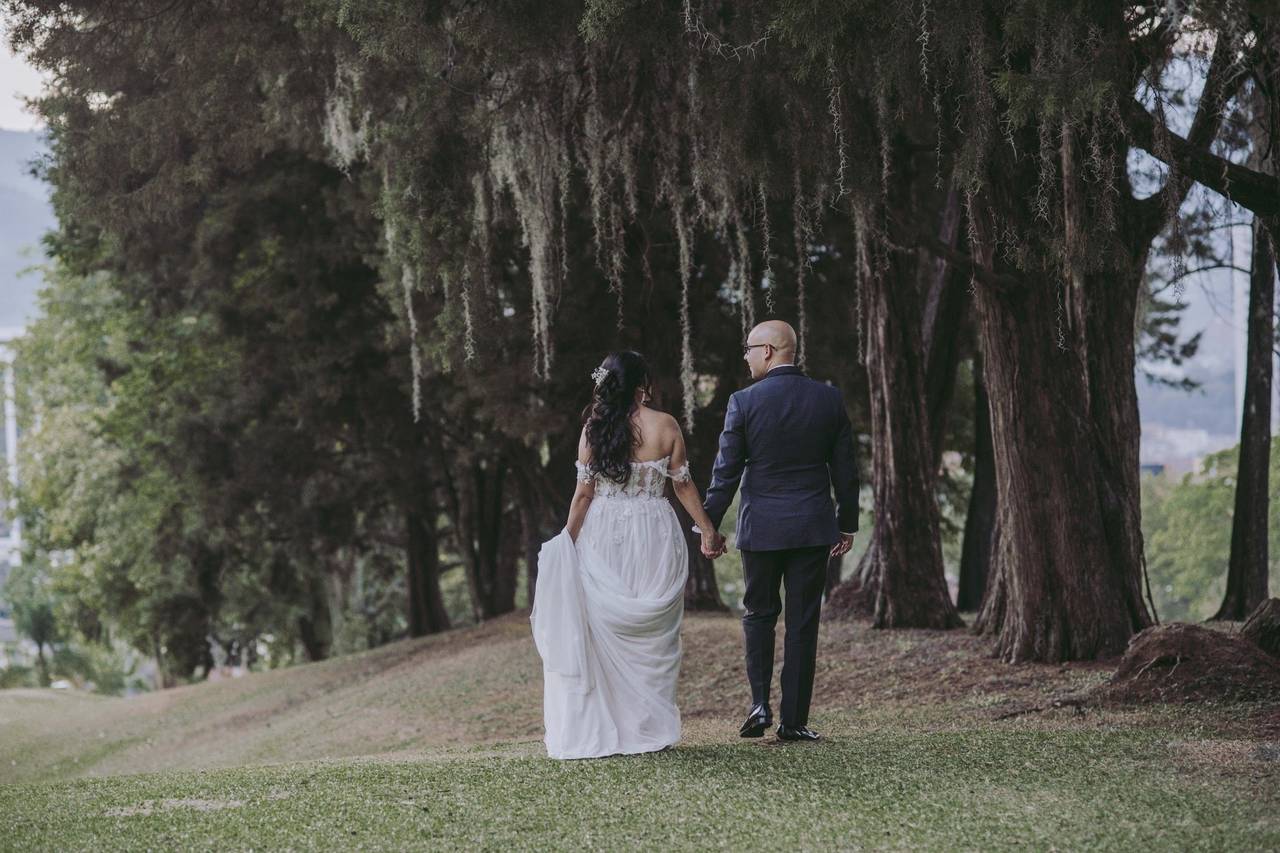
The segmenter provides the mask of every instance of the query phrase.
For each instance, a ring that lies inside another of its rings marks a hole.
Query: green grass
[[[1154,706],[1000,715],[1084,690],[1109,676],[1107,664],[1005,665],[988,656],[986,642],[963,631],[873,631],[861,623],[823,623],[813,721],[826,740],[815,746],[739,740],[735,729],[747,699],[738,619],[692,613],[686,620],[678,700],[687,724],[681,745],[663,754],[563,763],[545,758],[541,737],[541,678],[525,612],[477,626],[307,665],[121,699],[45,690],[0,690],[0,850],[412,848],[677,848],[802,849],[847,848],[1280,849],[1280,762],[1274,741],[1278,709],[1255,705]]]
[[[561,763],[539,756],[536,742],[444,752],[424,761],[357,760],[117,777],[37,785],[0,786],[0,811],[8,827],[1,849],[181,848],[185,849],[358,848],[726,848],[747,849],[877,848],[1272,849],[1280,846],[1280,820],[1272,804],[1198,774],[1174,771],[1175,748],[1156,733],[1141,731],[968,730],[924,733],[861,729],[849,718],[827,717],[828,740],[816,746],[734,741],[689,746],[654,755]]]

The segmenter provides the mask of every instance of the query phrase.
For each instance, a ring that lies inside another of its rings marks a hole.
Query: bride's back
[[[633,450],[632,461],[637,462],[658,461],[671,455],[678,435],[678,425],[671,415],[640,405],[632,415],[633,429],[638,440]]]

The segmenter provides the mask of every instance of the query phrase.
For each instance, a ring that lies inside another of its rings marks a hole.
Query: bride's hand
[[[725,553],[725,539],[715,530],[702,531],[701,550],[703,555],[709,559],[715,559]]]

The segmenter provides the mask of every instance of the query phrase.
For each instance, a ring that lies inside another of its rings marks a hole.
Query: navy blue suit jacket
[[[703,505],[717,529],[742,482],[736,534],[738,549],[751,551],[769,551],[834,544],[840,533],[857,531],[859,482],[851,427],[839,389],[806,377],[795,365],[776,367],[760,380],[730,397],[711,482]]]

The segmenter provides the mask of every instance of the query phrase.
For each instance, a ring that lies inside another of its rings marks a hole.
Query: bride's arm
[[[678,425],[672,419],[675,431],[673,450],[671,454],[670,467],[673,488],[676,496],[702,533],[705,552],[709,546],[713,551],[719,547],[719,536],[714,525],[705,509],[699,492],[688,472],[686,446]]]
[[[570,503],[568,518],[565,529],[575,543],[581,530],[588,509],[594,494],[594,478],[588,475],[583,477],[580,466],[575,492]],[[578,458],[579,465],[587,465],[590,461],[590,452],[584,429],[580,438]]]

